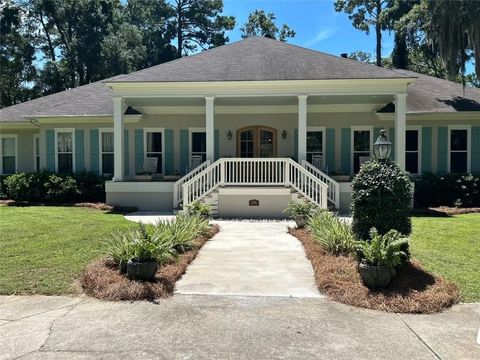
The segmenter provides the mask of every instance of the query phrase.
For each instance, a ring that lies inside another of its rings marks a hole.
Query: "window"
[[[420,174],[420,129],[406,129],[406,134],[405,151],[406,149],[405,158],[405,170],[412,174]]]
[[[74,137],[73,135],[74,131],[70,129],[56,129],[55,135],[56,137],[56,171],[59,173],[72,173],[74,169]]]
[[[17,163],[17,139],[16,135],[5,135],[0,136],[0,153],[1,157],[0,166],[0,174],[11,174],[15,173],[17,166],[16,161]]]
[[[469,162],[469,128],[451,128],[449,136],[449,157],[450,173],[466,173],[470,171]]]
[[[204,130],[191,129],[190,132],[191,150],[190,167],[192,168],[200,164],[194,164],[194,159],[198,159],[199,156],[201,160],[200,163],[206,162],[206,134]]]
[[[372,149],[371,129],[354,129],[352,134],[353,152],[353,169],[354,173],[358,173],[359,170],[362,163],[366,161],[370,158]]]
[[[33,138],[34,158],[34,171],[40,171],[40,139],[38,134],[34,134]]]
[[[323,130],[313,129],[307,131],[307,144],[306,157],[307,161],[319,169],[323,169],[325,164],[324,155],[324,137],[323,139],[324,132]]]
[[[146,157],[157,157],[157,169],[156,173],[161,174],[163,173],[163,130],[145,130],[145,142],[144,140],[145,148],[145,153]]]
[[[110,129],[100,129],[100,134],[99,138],[100,142],[99,146],[100,152],[100,173],[104,175],[113,175],[114,171],[114,132]]]

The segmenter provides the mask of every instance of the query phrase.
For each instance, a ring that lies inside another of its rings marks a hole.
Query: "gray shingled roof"
[[[356,77],[384,78],[387,73],[389,77],[417,77],[416,81],[408,87],[407,112],[437,112],[480,111],[480,89],[466,88],[464,94],[463,85],[405,70],[389,70],[347,59],[341,58],[268,39],[251,38],[245,40],[150,68],[127,75],[122,75],[11,106],[0,110],[0,121],[28,121],[28,117],[45,116],[64,116],[113,115],[112,91],[104,82],[129,81],[133,78],[146,78],[152,82],[156,75],[160,78],[183,78],[189,74],[193,81],[200,81],[198,76],[206,76],[197,70],[193,71],[195,64],[205,56],[201,63],[214,63],[224,71],[231,70],[233,74],[262,74],[282,79],[288,75],[272,63],[286,64],[293,78],[302,74],[310,76],[314,74],[326,73],[333,77],[335,73]],[[283,52],[297,58],[296,65],[288,64],[287,57],[282,57]],[[257,49],[251,55],[248,61],[243,53],[244,48]],[[226,52],[235,57],[226,59]],[[385,112],[391,111],[393,107],[386,107]],[[217,63],[216,53],[221,60]],[[274,53],[271,57],[268,52]]]
[[[262,37],[252,37],[237,42],[215,48],[193,55],[155,66],[123,76],[117,77],[113,82],[193,82],[216,81],[258,81],[281,80],[314,80],[337,79],[369,79],[404,78],[408,76],[386,69],[301,47]]]

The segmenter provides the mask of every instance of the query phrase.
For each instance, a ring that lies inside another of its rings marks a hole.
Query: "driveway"
[[[459,305],[444,313],[433,315],[399,315],[354,308],[320,298],[304,298],[176,295],[157,304],[146,302],[107,302],[86,298],[62,297],[0,297],[0,359],[251,359],[480,359],[480,346],[476,342],[480,313],[480,305]]]

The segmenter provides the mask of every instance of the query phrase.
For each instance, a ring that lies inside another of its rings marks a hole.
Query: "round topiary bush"
[[[407,236],[411,233],[411,221],[409,215],[410,206],[412,198],[411,191],[411,183],[407,174],[398,167],[395,163],[387,161],[372,160],[363,164],[359,172],[352,182],[352,203],[351,208],[353,216],[353,230],[360,239],[368,239],[370,228],[375,227],[380,234],[384,234],[393,229]]]

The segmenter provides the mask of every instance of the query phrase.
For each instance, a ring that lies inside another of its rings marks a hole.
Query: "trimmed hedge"
[[[64,203],[87,202],[105,202],[105,178],[96,175],[92,173],[62,174],[57,174],[46,171],[36,173],[18,173],[7,176],[3,179],[1,193],[4,198],[17,201],[35,202],[42,203]]]
[[[393,162],[381,162],[377,160],[372,160],[363,164],[359,172],[352,182],[352,203],[351,207],[353,218],[352,226],[355,233],[360,239],[368,239],[371,227],[375,227],[381,235],[386,234],[390,230],[396,230],[407,237],[411,232],[411,221],[409,216],[411,200],[411,184],[407,173],[403,171]]]
[[[452,206],[465,207],[480,207],[480,176],[469,174],[460,175],[456,174],[450,174],[441,176],[429,173],[415,179],[415,193],[414,198],[416,207]]]

